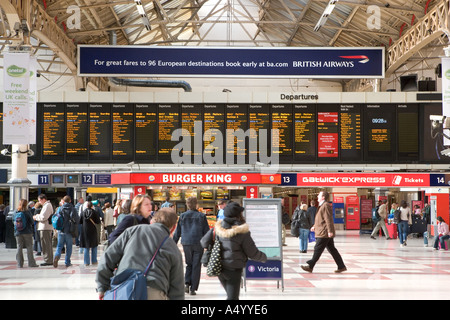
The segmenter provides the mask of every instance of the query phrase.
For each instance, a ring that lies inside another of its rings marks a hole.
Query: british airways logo
[[[351,56],[340,56],[340,58],[347,59],[359,60],[358,62],[363,64],[369,62],[370,60],[367,56],[363,55],[353,55]]]

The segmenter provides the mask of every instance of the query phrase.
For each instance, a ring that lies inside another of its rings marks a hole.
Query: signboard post
[[[247,280],[277,280],[277,287],[278,289],[281,281],[282,291],[284,291],[283,268],[283,259],[281,235],[281,199],[259,199],[261,198],[251,199],[243,199],[244,212],[245,218],[251,232],[252,237],[258,249],[267,255],[268,259],[267,263],[262,263],[250,260],[247,263],[244,274],[244,288],[246,292],[246,284]],[[271,228],[267,228],[270,224]]]

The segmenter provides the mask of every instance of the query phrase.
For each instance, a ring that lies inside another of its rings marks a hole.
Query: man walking
[[[385,219],[386,219],[388,214],[387,205],[387,200],[385,199],[379,207],[377,213],[378,211],[379,218],[377,223],[370,237],[375,240],[376,240],[375,236],[378,232],[381,227],[388,241],[389,240],[390,240],[389,234],[385,223]]]
[[[318,196],[319,208],[316,214],[314,226],[310,230],[315,231],[316,243],[313,256],[311,260],[307,261],[307,265],[300,266],[303,270],[311,273],[313,270],[315,265],[320,258],[323,252],[326,248],[332,256],[338,267],[335,273],[340,273],[346,271],[347,269],[337,249],[335,248],[334,243],[335,231],[331,206],[329,204],[329,194],[325,191],[321,191]]]
[[[173,239],[177,244],[180,237],[184,252],[186,265],[185,280],[185,292],[195,295],[199,285],[201,272],[201,259],[204,250],[200,243],[200,241],[205,234],[209,231],[208,223],[205,215],[197,210],[197,197],[189,197],[186,202],[188,210],[180,215],[176,230],[173,236]]]

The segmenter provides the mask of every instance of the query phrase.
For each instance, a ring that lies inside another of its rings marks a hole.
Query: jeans
[[[405,243],[407,239],[408,231],[408,221],[402,221],[398,223],[398,231],[400,243],[401,244]]]
[[[84,264],[87,265],[91,264],[91,260],[93,265],[94,264],[98,263],[97,258],[97,248],[99,247],[95,247],[93,248],[84,248]],[[92,253],[92,257],[90,257],[90,252]]]
[[[310,230],[306,229],[304,229],[300,228],[300,233],[299,237],[300,241],[300,251],[307,251],[309,239],[308,240]]]
[[[72,235],[69,233],[63,233],[59,231],[58,232],[58,239],[56,251],[54,255],[56,259],[56,257],[61,257],[61,252],[65,245],[66,247],[65,259],[65,263],[66,267],[71,265],[71,260],[70,260],[72,252],[72,243],[73,245]]]
[[[445,240],[449,239],[450,237],[449,235],[444,235],[446,236],[435,236],[435,240],[434,247],[435,249],[439,249],[438,244],[440,242],[442,251],[443,250],[445,250]]]
[[[186,269],[185,276],[185,284],[190,286],[190,291],[196,291],[198,290],[201,274],[201,260],[204,249],[199,245],[183,245],[183,249],[185,256]]]

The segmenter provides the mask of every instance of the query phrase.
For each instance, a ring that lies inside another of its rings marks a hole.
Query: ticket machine
[[[345,225],[344,214],[345,210],[344,207],[344,203],[337,202],[333,202],[332,206],[334,222],[336,229],[340,230],[344,230],[344,223]]]
[[[357,196],[347,196],[346,199],[346,229],[349,230],[359,230],[360,228],[360,208],[359,197]]]

